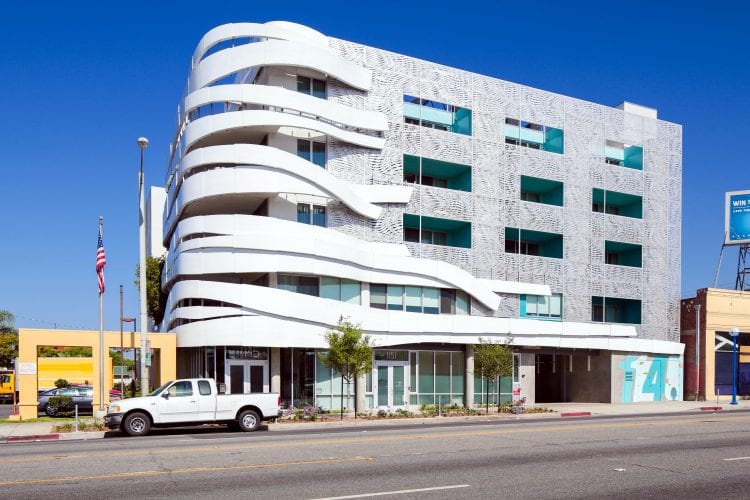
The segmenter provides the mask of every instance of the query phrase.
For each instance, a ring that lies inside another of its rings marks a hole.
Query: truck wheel
[[[260,423],[260,419],[257,413],[253,410],[245,410],[240,413],[237,420],[237,423],[241,431],[248,432],[255,431],[258,427]]]
[[[148,416],[140,412],[135,412],[128,415],[124,420],[122,424],[122,428],[129,436],[142,436],[148,434],[151,424]]]

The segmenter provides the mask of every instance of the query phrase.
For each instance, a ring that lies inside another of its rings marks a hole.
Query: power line
[[[21,319],[43,325],[50,326],[54,329],[59,329],[88,330],[94,330],[95,328],[78,325],[74,325],[56,321],[52,321],[44,319],[33,318],[14,314],[14,318]]]

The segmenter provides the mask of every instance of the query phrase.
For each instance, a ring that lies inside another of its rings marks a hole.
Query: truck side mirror
[[[168,400],[169,398],[169,392],[167,391],[163,391],[165,392],[161,393],[161,397]]]

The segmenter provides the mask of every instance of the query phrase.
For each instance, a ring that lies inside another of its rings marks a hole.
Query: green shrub
[[[60,378],[55,381],[54,384],[56,388],[66,388],[70,386],[69,382],[65,379]]]
[[[64,395],[54,396],[50,397],[48,404],[49,408],[54,408],[54,416],[61,417],[68,417],[74,415],[74,407],[72,397]]]

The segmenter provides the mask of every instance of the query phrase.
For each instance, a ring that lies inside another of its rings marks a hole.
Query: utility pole
[[[150,142],[144,137],[140,137],[137,141],[140,151],[139,194],[139,211],[140,215],[139,224],[139,279],[141,331],[141,354],[140,358],[141,376],[141,395],[144,396],[149,393],[149,375],[147,359],[148,341],[147,303],[146,260],[146,237],[145,222],[144,179],[143,163],[144,151]]]

